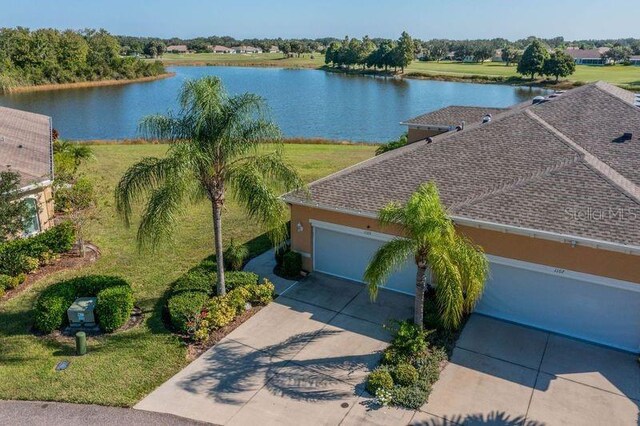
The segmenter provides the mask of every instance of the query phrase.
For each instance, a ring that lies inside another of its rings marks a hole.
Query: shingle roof
[[[640,247],[640,121],[640,108],[633,106],[634,94],[604,83],[595,83],[576,89],[537,105],[522,104],[495,116],[491,123],[467,126],[464,131],[433,137],[433,142],[421,141],[376,157],[311,184],[308,198],[300,193],[286,194],[285,201],[373,215],[390,201],[404,202],[419,185],[432,180],[437,184],[443,201],[453,216]],[[633,133],[632,140],[616,143],[624,133]]]
[[[506,110],[502,108],[480,107],[475,106],[450,106],[413,118],[401,124],[431,126],[443,126],[454,127],[459,125],[463,121],[467,124],[480,123],[485,115],[490,114],[495,115]]]
[[[609,50],[608,48],[586,49],[577,49],[566,49],[563,51],[571,56],[575,59],[601,59],[602,54],[607,52]]]
[[[46,116],[10,108],[0,107],[0,170],[6,170],[9,165],[11,170],[18,172],[21,176],[21,182],[24,186],[52,178],[52,155],[50,118]]]

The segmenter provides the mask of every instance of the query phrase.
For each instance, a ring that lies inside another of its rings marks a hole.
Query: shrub
[[[263,283],[259,284],[252,284],[246,287],[250,294],[249,295],[248,301],[253,304],[262,305],[266,305],[273,300],[275,290],[275,286],[271,282],[264,278]]]
[[[188,291],[203,292],[209,294],[213,294],[215,287],[215,272],[208,272],[202,269],[195,269],[188,272],[175,281],[171,290],[172,294],[176,294]]]
[[[283,264],[283,259],[285,254],[289,252],[290,252],[290,245],[288,244],[282,244],[275,249],[275,255],[276,265],[280,268]]]
[[[391,345],[397,353],[399,355],[411,358],[425,351],[427,347],[427,339],[428,332],[426,332],[409,321],[400,321],[396,323],[398,326],[392,341]]]
[[[211,329],[215,330],[224,327],[233,321],[236,315],[236,311],[229,303],[227,297],[213,297],[207,306],[207,313],[205,316],[205,320],[207,320]]]
[[[367,379],[366,388],[367,392],[372,395],[376,395],[376,394],[379,389],[392,390],[394,385],[393,379],[391,375],[388,370],[384,367],[377,367],[374,371],[370,373]]]
[[[400,363],[394,367],[391,371],[391,373],[395,383],[401,386],[410,386],[416,383],[418,379],[418,372],[415,367],[408,363]]]
[[[209,299],[209,295],[205,292],[189,291],[176,294],[169,298],[167,305],[170,321],[175,330],[182,333],[189,333],[189,328],[191,324],[199,315]]]
[[[15,276],[21,273],[34,271],[37,266],[32,259],[40,260],[45,258],[50,255],[44,253],[63,253],[69,251],[73,246],[75,239],[75,234],[73,226],[70,222],[65,222],[47,230],[35,236],[26,238],[13,240],[1,245],[0,246],[0,273]]]
[[[227,293],[225,297],[228,305],[234,309],[236,315],[238,315],[245,311],[245,306],[249,301],[251,294],[250,290],[246,287],[239,287],[234,289]]]
[[[299,275],[302,268],[302,256],[296,252],[290,251],[283,256],[283,272],[286,276],[291,277],[296,277]]]
[[[49,287],[42,292],[35,305],[35,326],[38,330],[49,333],[67,323],[67,310],[77,297],[97,297],[96,314],[99,326],[105,331],[113,331],[115,325],[121,326],[125,322],[133,307],[133,295],[130,285],[121,278],[108,276],[85,276],[59,282]]]
[[[258,275],[252,272],[240,271],[225,272],[225,286],[227,291],[230,291],[236,288],[258,283],[259,278]],[[217,283],[217,275],[214,278],[214,290]]]
[[[106,332],[112,332],[123,326],[129,319],[134,306],[134,301],[131,288],[127,285],[106,288],[98,293],[98,297],[95,309],[96,319],[101,328]]]
[[[14,277],[4,274],[0,274],[0,287],[3,287],[3,289],[8,290],[14,289],[24,282],[26,278],[25,274],[20,274]]]
[[[64,222],[56,226],[33,237],[31,237],[45,246],[54,253],[64,253],[70,251],[73,247],[76,237],[73,223],[69,222]]]
[[[245,259],[249,256],[249,252],[248,248],[244,245],[240,244],[236,244],[233,238],[225,251],[223,256],[225,263],[226,268],[232,271],[238,271],[242,269]]]

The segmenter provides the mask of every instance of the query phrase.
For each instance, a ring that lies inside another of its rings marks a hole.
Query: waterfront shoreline
[[[8,88],[4,91],[4,94],[29,93],[33,92],[50,91],[63,90],[85,88],[123,85],[137,83],[150,82],[173,77],[177,74],[174,72],[167,72],[159,75],[144,77],[133,79],[105,80],[78,82],[72,83],[52,84],[38,85],[20,86]]]

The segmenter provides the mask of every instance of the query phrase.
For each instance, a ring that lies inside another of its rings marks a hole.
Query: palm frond
[[[143,138],[151,140],[158,140],[175,141],[189,138],[192,131],[192,127],[189,121],[182,117],[176,117],[170,114],[168,115],[150,115],[142,118],[138,125],[138,130]]]
[[[379,286],[383,286],[393,272],[397,271],[405,265],[408,259],[412,257],[415,251],[415,246],[412,240],[401,238],[396,238],[386,243],[379,248],[369,263],[364,274],[364,279],[368,286],[369,293],[372,301],[376,299]]]
[[[478,302],[483,292],[485,283],[488,277],[489,271],[489,263],[482,248],[474,244],[465,237],[458,236],[454,245],[452,246],[451,255],[459,271],[464,295],[464,307],[465,313],[470,313]]]
[[[139,200],[148,192],[153,190],[163,183],[167,177],[174,173],[180,168],[180,164],[176,161],[176,157],[158,158],[149,157],[145,158],[131,166],[124,174],[116,186],[115,192],[116,210],[121,216],[125,222],[126,226],[130,226],[130,222],[132,211],[132,205]]]
[[[148,248],[154,249],[162,242],[168,239],[173,233],[178,223],[179,216],[183,209],[185,199],[192,190],[192,185],[193,181],[174,175],[170,178],[165,180],[163,184],[152,191],[143,213],[142,218],[137,234],[138,249],[142,250]]]
[[[233,165],[235,167],[254,167],[266,181],[272,183],[280,189],[287,191],[304,188],[304,182],[297,172],[294,167],[284,161],[282,154],[278,151],[269,153],[256,155],[244,158],[242,161]]]
[[[449,329],[455,329],[460,325],[464,312],[464,298],[462,286],[462,278],[455,262],[451,259],[449,246],[443,244],[432,246],[429,251],[428,261],[431,272],[435,279],[436,289],[436,299],[442,321],[445,326]]]
[[[234,197],[245,209],[250,218],[257,220],[268,232],[274,244],[280,244],[286,237],[286,231],[281,225],[286,222],[286,204],[279,198],[279,194],[273,191],[268,181],[264,179],[260,171],[252,166],[248,165],[231,170],[228,176],[228,182]]]

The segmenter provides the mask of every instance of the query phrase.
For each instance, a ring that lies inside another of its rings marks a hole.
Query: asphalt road
[[[99,425],[146,425],[163,426],[202,425],[203,423],[167,414],[147,412],[125,408],[107,407],[102,406],[47,402],[9,401],[0,401],[0,425],[10,425],[14,426],[27,425],[31,426],[50,425],[80,426]]]

